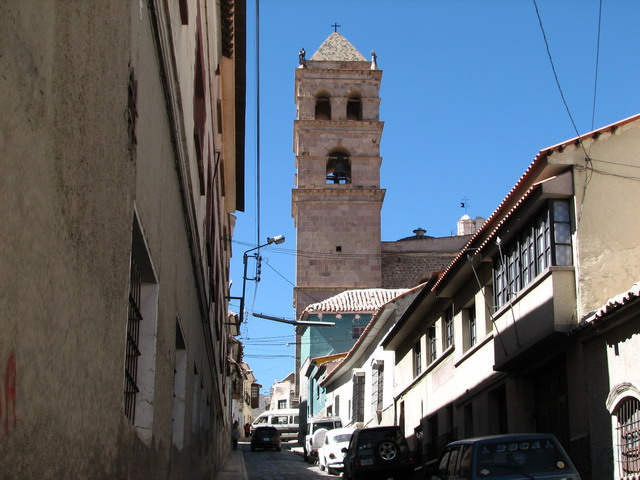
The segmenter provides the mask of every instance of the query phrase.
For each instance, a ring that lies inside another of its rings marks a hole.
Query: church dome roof
[[[312,61],[367,61],[365,57],[343,36],[339,33],[335,32],[329,36],[313,55],[311,58]]]

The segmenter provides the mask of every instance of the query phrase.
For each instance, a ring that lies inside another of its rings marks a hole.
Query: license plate
[[[369,466],[374,464],[373,459],[362,459],[361,461],[361,465],[364,466]]]
[[[268,437],[263,437],[263,441],[265,442],[269,442],[270,440],[270,438]]]

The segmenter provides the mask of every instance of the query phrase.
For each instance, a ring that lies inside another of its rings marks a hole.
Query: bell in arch
[[[350,167],[349,162],[347,157],[342,156],[338,156],[331,159],[329,163],[329,167],[327,170],[327,183],[341,184],[350,183]]]

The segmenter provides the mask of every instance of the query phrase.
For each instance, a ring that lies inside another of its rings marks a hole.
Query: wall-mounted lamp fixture
[[[255,278],[247,279],[247,261],[249,256],[255,258],[260,263],[260,256],[258,252],[251,255],[247,255],[251,252],[272,244],[278,245],[285,242],[285,238],[282,234],[277,236],[267,238],[267,243],[263,244],[245,251],[243,255],[243,282],[242,295],[240,299],[239,324],[242,324],[244,316],[244,305],[246,286],[246,281],[249,280],[256,281],[256,283],[260,281],[260,277],[257,273]]]

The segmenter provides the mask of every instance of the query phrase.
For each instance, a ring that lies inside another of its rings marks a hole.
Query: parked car
[[[281,451],[281,440],[279,431],[274,426],[259,426],[254,429],[251,439],[251,443],[250,447],[252,452],[259,448],[266,449],[274,448],[277,451]]]
[[[329,474],[333,474],[343,470],[343,465],[344,453],[342,449],[347,447],[353,433],[353,429],[347,428],[338,428],[328,431],[325,435],[324,441],[318,450],[318,464],[321,471],[327,470]]]
[[[550,434],[513,434],[482,437],[457,441],[448,444],[439,459],[437,469],[430,478],[434,480],[463,480],[490,479],[509,480],[532,479],[557,480],[579,480],[580,476],[566,453],[555,437]]]
[[[342,427],[342,423],[340,417],[318,417],[316,418],[308,418],[307,423],[305,441],[303,449],[303,454],[304,460],[311,462],[315,461],[317,457],[317,452],[324,441],[324,436],[327,431]]]
[[[410,479],[414,473],[415,461],[402,431],[399,426],[385,426],[354,430],[348,447],[342,450],[345,454],[344,461],[344,470],[343,477],[348,480],[361,480],[386,479],[403,480]]]

